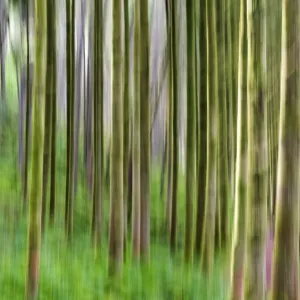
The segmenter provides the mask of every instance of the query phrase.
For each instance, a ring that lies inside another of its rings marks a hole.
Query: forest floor
[[[179,180],[178,197],[179,201],[178,212],[178,250],[175,257],[171,257],[169,252],[168,239],[161,229],[164,223],[164,200],[159,197],[160,183],[159,171],[154,173],[151,183],[151,261],[150,266],[136,265],[130,258],[130,250],[126,253],[122,278],[113,282],[107,276],[108,252],[107,254],[108,236],[109,198],[106,196],[104,208],[104,236],[98,260],[95,260],[90,236],[92,203],[88,196],[84,183],[84,172],[79,168],[77,195],[75,202],[73,243],[69,247],[66,242],[64,228],[64,168],[64,144],[58,137],[57,156],[57,201],[55,223],[53,229],[46,225],[45,234],[42,239],[40,269],[39,299],[76,299],[80,300],[89,299],[177,299],[218,300],[225,299],[228,282],[224,275],[225,257],[217,257],[215,270],[210,282],[200,271],[200,264],[195,256],[193,267],[187,268],[183,261],[182,245],[184,234],[184,179]],[[16,138],[17,126],[11,126],[14,122],[8,122],[9,130],[2,131],[2,143],[5,139],[5,147],[0,147],[0,286],[0,300],[23,299],[25,284],[27,257],[27,233],[28,215],[23,216],[22,207],[22,201],[17,159],[17,142]]]

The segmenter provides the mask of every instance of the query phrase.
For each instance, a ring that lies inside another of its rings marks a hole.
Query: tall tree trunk
[[[28,235],[28,260],[25,299],[38,299],[39,264],[40,254],[40,235],[41,225],[40,221],[41,213],[42,179],[43,159],[43,151],[44,127],[43,116],[45,100],[45,82],[46,60],[46,32],[47,28],[46,11],[46,1],[44,0],[35,1],[35,65],[33,91],[33,125],[32,153],[31,174],[30,207]]]
[[[141,25],[140,12],[140,4],[138,0],[135,0],[134,5],[134,31],[135,29],[134,38],[134,92],[135,90],[134,99],[133,129],[133,149],[132,153],[133,165],[133,188],[132,223],[132,249],[133,257],[137,260],[139,259],[140,251],[140,247],[141,205],[141,171],[140,167],[141,163],[141,153],[140,142],[141,138],[140,134],[141,130],[140,126],[141,122],[140,115],[140,85],[141,73],[140,66],[141,62],[140,47],[140,29]]]
[[[229,240],[229,220],[228,216],[229,210],[228,211],[229,193],[228,166],[227,131],[227,108],[226,101],[227,103],[226,90],[226,74],[227,66],[225,56],[225,14],[226,10],[224,2],[219,2],[217,6],[217,42],[218,46],[219,84],[219,89],[218,93],[219,99],[219,130],[218,163],[218,204],[217,223],[216,240],[219,248],[223,248],[227,247],[227,243]]]
[[[178,140],[178,76],[177,78],[178,70],[177,56],[176,29],[176,21],[177,1],[170,1],[169,7],[170,7],[171,36],[172,60],[172,93],[173,91],[172,100],[172,140],[173,144],[172,151],[172,183],[171,187],[172,191],[171,202],[171,218],[170,241],[170,245],[171,251],[175,252],[176,248],[177,222],[177,200],[178,178],[178,149],[179,145]]]
[[[53,8],[53,4],[48,1],[47,4],[47,55],[46,78],[46,100],[45,107],[44,125],[45,133],[44,140],[43,167],[43,178],[42,201],[42,209],[41,222],[42,232],[44,232],[46,214],[46,210],[48,179],[51,154],[51,131],[52,127],[51,125],[53,101],[53,78],[54,80],[53,71],[53,56],[55,56],[55,49],[53,49],[53,29],[52,29],[54,25],[52,21]]]
[[[109,275],[116,275],[122,273],[123,259],[124,233],[123,208],[123,97],[122,78],[123,72],[122,41],[122,0],[113,0],[113,29],[112,33],[113,59],[113,72],[112,89],[113,93],[112,102],[112,131],[113,133],[111,141],[111,157],[110,180],[110,222],[109,245]]]
[[[27,78],[26,101],[26,105],[25,128],[25,159],[24,163],[23,184],[23,211],[25,212],[27,207],[28,193],[28,172],[29,154],[28,156],[29,151],[29,147],[30,139],[29,141],[30,131],[30,113],[32,104],[31,103],[31,73],[32,73],[30,69],[30,38],[29,25],[30,27],[29,21],[30,1],[27,1],[26,14],[26,37],[27,55],[26,60],[27,74]]]
[[[194,42],[195,36],[194,32],[195,28],[194,16],[195,2],[192,0],[186,0],[186,16],[187,24],[186,28],[187,42],[187,111],[186,156],[186,201],[185,242],[185,259],[187,263],[190,263],[192,259],[192,250],[193,213],[193,209],[195,185],[195,165],[196,161],[195,157],[196,135],[196,122],[195,87],[195,46]]]
[[[275,250],[273,264],[273,270],[271,294],[271,300],[287,299],[292,300],[299,299],[299,194],[299,174],[300,152],[300,117],[299,86],[299,49],[300,45],[299,30],[300,6],[299,1],[292,1],[282,0],[282,47],[281,70],[281,89],[280,112],[280,123],[279,146],[276,209]]]
[[[232,300],[241,299],[242,295],[243,287],[244,259],[245,251],[245,232],[246,195],[247,177],[246,179],[247,161],[247,93],[246,95],[247,74],[246,70],[247,64],[247,29],[246,6],[246,0],[242,0],[240,5],[239,40],[238,73],[238,95],[237,118],[237,146],[235,174],[235,181],[234,218],[232,244],[231,255],[231,265],[229,299]]]
[[[123,161],[123,176],[124,198],[124,246],[126,250],[127,223],[128,194],[128,169],[129,165],[130,133],[130,112],[129,83],[129,68],[130,48],[129,25],[130,27],[129,20],[129,0],[124,0],[124,38],[125,48],[124,54],[125,58],[124,65],[124,87],[123,94],[124,107],[123,127],[124,131],[123,140],[123,151],[124,156]]]
[[[101,233],[102,213],[103,191],[103,115],[103,30],[102,32],[103,24],[103,10],[102,1],[95,0],[94,5],[95,10],[94,29],[94,157],[95,167],[94,165],[93,196],[93,237],[94,247],[96,248],[100,245]]]
[[[51,160],[50,167],[50,198],[49,213],[50,225],[54,224],[55,209],[56,193],[56,134],[57,112],[57,86],[56,82],[57,78],[56,73],[57,75],[56,46],[56,0],[52,0],[52,10],[51,8],[52,15],[51,23],[52,33],[52,44],[53,54],[52,61],[53,65],[52,74],[53,78],[52,79],[52,96],[51,103],[52,101],[51,118],[51,157],[50,162]]]
[[[143,39],[140,39],[140,66],[141,70],[140,87],[140,92],[141,108],[140,112],[141,136],[140,140],[141,150],[141,217],[141,257],[146,263],[150,257],[150,143],[150,108],[149,79],[150,74],[149,61],[150,46],[149,39],[148,3],[147,0],[144,5],[140,5],[140,33]]]
[[[69,158],[68,183],[68,187],[67,214],[67,223],[66,230],[68,241],[69,243],[72,239],[73,223],[73,218],[74,196],[74,166],[75,162],[74,157],[74,131],[75,123],[74,125],[75,99],[74,85],[75,75],[75,14],[76,0],[68,0],[67,11],[69,8],[69,16],[67,16],[67,49],[69,41],[69,61],[70,59],[69,66],[70,70],[69,71],[69,80],[68,84],[69,94],[68,102],[69,108],[69,154]],[[70,24],[68,29],[68,20]],[[68,3],[70,1],[72,3]]]
[[[245,288],[244,295],[245,299],[265,299],[266,295],[265,245],[267,225],[267,130],[267,107],[264,94],[262,59],[263,49],[263,1],[259,1],[247,0],[247,30],[248,52],[247,91],[247,104],[248,144],[247,204],[246,213],[246,259]]]
[[[168,45],[169,43],[168,52],[168,58],[169,62],[168,67],[168,99],[166,111],[167,127],[167,169],[168,167],[167,174],[167,189],[165,215],[165,223],[166,221],[165,227],[168,234],[170,233],[171,229],[171,220],[172,198],[172,180],[173,176],[172,159],[173,153],[172,155],[173,143],[173,135],[172,133],[173,129],[172,125],[173,115],[173,83],[172,79],[173,75],[172,65],[173,67],[172,56],[172,36],[170,12],[170,0],[165,0],[166,22]]]
[[[197,204],[196,227],[195,250],[198,255],[200,255],[203,236],[204,214],[205,205],[206,185],[207,152],[207,107],[208,103],[207,96],[208,98],[207,89],[207,60],[208,56],[207,49],[207,29],[206,0],[201,0],[200,5],[200,27],[199,34],[201,38],[200,47],[200,60],[201,58],[200,67],[200,87],[199,114],[200,112],[199,120],[199,140],[197,153],[199,157],[197,164],[198,171],[197,178]]]
[[[206,184],[205,210],[204,221],[204,238],[202,250],[201,264],[203,269],[210,275],[212,271],[214,260],[215,221],[217,197],[217,166],[218,120],[218,81],[217,48],[216,25],[216,2],[214,0],[206,3],[207,7],[206,8],[207,13],[206,17],[207,21],[207,73],[208,78],[207,103],[207,131],[208,135],[207,146],[207,161]]]

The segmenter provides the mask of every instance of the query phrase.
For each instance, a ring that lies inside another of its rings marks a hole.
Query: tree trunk
[[[300,113],[299,90],[298,86],[299,82],[299,49],[300,45],[299,32],[299,28],[300,6],[298,1],[290,1],[284,0],[282,3],[282,47],[281,70],[281,89],[280,112],[280,125],[278,165],[276,209],[275,250],[273,264],[273,272],[271,288],[271,300],[294,300],[299,299],[299,189],[300,137]]]
[[[141,171],[140,167],[141,163],[141,149],[140,144],[141,138],[140,134],[141,130],[140,125],[141,125],[140,112],[140,89],[141,71],[140,67],[141,63],[140,46],[140,29],[141,25],[140,12],[140,5],[139,1],[135,1],[134,8],[134,24],[135,28],[134,41],[134,89],[135,93],[134,100],[133,128],[133,149],[132,153],[133,165],[133,188],[132,223],[132,249],[133,257],[137,260],[139,259],[140,251],[140,246],[141,208]]]
[[[195,36],[195,29],[194,14],[195,4],[193,0],[186,0],[186,16],[187,24],[186,28],[187,42],[187,110],[186,155],[186,209],[185,232],[185,262],[190,263],[192,259],[192,249],[193,213],[193,209],[195,185],[195,165],[196,161],[195,157],[196,135],[196,122],[195,87]]]
[[[140,66],[141,70],[140,87],[140,97],[141,103],[140,118],[141,132],[140,130],[141,139],[140,137],[141,153],[140,155],[141,163],[141,228],[140,226],[141,234],[141,256],[144,261],[148,262],[150,255],[150,143],[150,105],[149,82],[150,71],[149,64],[149,55],[150,51],[149,42],[149,32],[148,9],[148,0],[142,5],[140,5],[140,33],[143,39],[140,39]]]
[[[103,119],[103,45],[103,22],[102,1],[95,0],[94,5],[95,12],[94,27],[94,159],[95,165],[94,163],[93,198],[93,238],[94,246],[97,250],[100,244],[101,234],[102,212],[103,192]]]
[[[246,199],[246,192],[247,180],[246,176],[247,164],[247,96],[246,92],[247,76],[246,68],[247,66],[247,29],[246,6],[246,0],[243,0],[240,5],[239,40],[238,73],[238,95],[237,118],[237,146],[235,174],[235,181],[234,218],[232,244],[231,255],[231,265],[229,299],[234,300],[241,299],[243,290],[244,259],[245,253],[245,236]]]
[[[51,155],[51,138],[52,134],[51,131],[53,99],[53,82],[54,78],[53,73],[53,69],[54,65],[53,60],[53,56],[55,56],[55,49],[53,49],[53,38],[56,38],[53,35],[53,29],[54,25],[52,21],[53,19],[52,15],[53,13],[53,4],[48,1],[47,4],[47,55],[46,78],[46,97],[44,122],[45,133],[44,140],[43,167],[43,179],[42,202],[42,212],[41,219],[42,233],[44,232],[46,213],[47,192],[48,182],[49,168]]]
[[[171,122],[172,126],[172,176],[172,183],[171,187],[172,191],[171,202],[171,217],[170,240],[170,247],[172,252],[175,252],[176,248],[177,222],[177,205],[178,173],[178,149],[179,145],[178,138],[178,76],[177,78],[178,70],[177,56],[176,29],[176,21],[177,1],[170,1],[169,7],[170,7],[171,42],[172,54],[172,93],[172,118]]]
[[[113,29],[112,33],[113,59],[112,65],[113,67],[113,72],[112,89],[113,93],[112,102],[112,125],[111,156],[110,181],[110,224],[109,247],[109,275],[117,275],[122,272],[123,260],[124,233],[123,208],[123,95],[122,80],[123,70],[122,43],[122,0],[113,0]]]
[[[202,268],[210,275],[212,271],[214,262],[215,232],[216,205],[217,201],[217,173],[218,127],[218,77],[217,52],[216,19],[216,2],[214,0],[206,3],[207,19],[207,74],[208,78],[207,115],[207,131],[209,137],[207,141],[207,161],[206,184],[205,210],[204,221],[204,237],[201,261]]]
[[[40,254],[40,235],[41,225],[40,220],[41,214],[41,203],[40,201],[42,194],[43,144],[44,135],[43,118],[45,99],[45,82],[46,60],[46,32],[47,28],[46,17],[46,0],[36,1],[35,12],[35,65],[33,91],[33,125],[32,154],[31,177],[30,204],[30,211],[28,235],[28,262],[25,299],[38,299],[39,264]]]
[[[199,140],[197,153],[199,157],[197,164],[198,171],[197,178],[197,204],[196,227],[195,250],[198,255],[200,255],[203,236],[204,217],[206,186],[207,151],[207,107],[208,103],[207,96],[208,98],[207,91],[207,61],[208,57],[207,48],[207,31],[206,27],[207,25],[206,4],[207,6],[206,0],[201,0],[200,5],[201,8],[200,13],[200,26],[199,35],[201,36],[200,49],[200,69],[201,74],[200,77],[200,88],[201,94],[199,102],[200,119],[199,126]]]
[[[263,74],[263,63],[262,59],[263,49],[263,1],[259,1],[247,0],[247,21],[248,61],[247,84],[247,102],[248,148],[247,197],[246,220],[246,259],[245,288],[244,295],[245,299],[265,299],[266,295],[266,290],[265,279],[266,275],[265,260],[265,245],[267,225],[267,158],[267,104],[264,93]]]

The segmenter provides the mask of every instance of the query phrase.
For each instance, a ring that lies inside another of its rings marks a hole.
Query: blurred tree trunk
[[[133,257],[137,260],[139,259],[140,251],[140,246],[141,208],[141,168],[140,170],[141,162],[141,149],[140,144],[141,138],[140,134],[141,130],[140,126],[141,122],[140,115],[140,87],[141,73],[140,66],[141,62],[140,47],[140,29],[141,25],[140,14],[140,4],[138,0],[135,0],[134,5],[134,88],[135,94],[134,92],[133,135],[133,152],[132,150],[133,158],[132,156],[133,164],[133,189],[132,194],[133,198],[132,213],[132,249]]]
[[[53,77],[54,62],[53,62],[56,50],[53,46],[55,46],[53,31],[55,29],[55,25],[53,19],[53,4],[48,1],[47,4],[47,52],[46,81],[46,96],[44,123],[45,134],[44,138],[43,157],[43,178],[42,201],[42,211],[41,220],[42,234],[44,231],[46,215],[46,210],[48,179],[51,154],[51,139],[52,119],[53,97],[53,85],[54,75]]]
[[[92,136],[92,127],[93,121],[92,106],[92,102],[94,90],[93,82],[94,66],[94,39],[93,35],[94,31],[93,32],[94,24],[94,4],[92,0],[89,4],[90,6],[89,27],[88,50],[88,55],[87,78],[87,95],[85,103],[85,110],[84,133],[84,157],[86,174],[87,184],[88,189],[91,195],[92,193],[92,187],[93,181],[92,177],[93,171],[93,154],[92,147],[93,149]]]
[[[51,142],[50,177],[50,198],[49,213],[50,225],[54,224],[55,211],[56,193],[56,135],[57,113],[57,86],[56,82],[57,78],[57,63],[56,59],[57,55],[56,50],[56,29],[57,31],[56,24],[56,0],[52,0],[52,7],[51,11],[52,17],[51,21],[52,33],[52,46],[53,52],[52,61],[53,65],[52,74],[53,78],[52,79],[52,96],[51,100],[52,104],[51,115]]]
[[[196,179],[195,176],[195,165],[196,161],[195,157],[196,135],[196,123],[195,86],[195,23],[194,18],[195,2],[192,0],[186,0],[186,16],[187,24],[186,28],[187,56],[187,111],[186,156],[186,204],[185,237],[185,246],[184,250],[185,254],[185,261],[189,264],[192,260],[192,249],[193,241],[192,243],[193,221],[193,206],[195,193],[194,193],[196,185],[195,184]]]
[[[25,299],[38,299],[38,293],[39,269],[40,249],[41,212],[42,182],[43,156],[44,123],[43,119],[45,99],[45,82],[46,60],[46,33],[47,29],[46,8],[46,0],[35,1],[35,65],[33,91],[33,128],[32,151],[31,174],[30,207],[28,234],[28,262],[26,282],[26,286]]]
[[[69,141],[69,158],[68,156],[69,162],[67,176],[68,183],[67,186],[68,192],[67,190],[66,215],[66,230],[68,241],[69,243],[72,239],[73,221],[74,192],[74,131],[75,123],[74,125],[75,99],[75,94],[74,90],[75,86],[75,24],[75,5],[76,0],[67,0],[66,5],[67,3],[66,11],[67,9],[67,57],[69,52],[69,58],[67,58],[67,99],[67,103],[69,110],[69,135],[68,133]]]
[[[150,50],[149,35],[148,5],[148,1],[145,1],[144,5],[140,5],[140,33],[143,39],[140,39],[140,66],[141,70],[140,85],[140,101],[141,99],[140,122],[141,127],[140,135],[141,155],[140,157],[141,169],[141,228],[140,226],[141,234],[141,256],[144,261],[148,262],[150,255],[150,144],[150,108],[149,79],[150,74],[149,57]]]
[[[113,15],[112,47],[113,55],[113,72],[112,89],[113,93],[112,100],[112,124],[111,157],[110,180],[110,222],[109,245],[109,275],[116,275],[122,273],[123,261],[124,231],[124,223],[123,218],[124,214],[123,205],[123,95],[122,80],[123,72],[122,39],[122,0],[113,0]]]
[[[299,194],[299,177],[300,149],[299,145],[300,141],[300,117],[299,86],[299,50],[300,44],[299,31],[300,6],[299,1],[290,1],[284,0],[282,3],[282,39],[281,82],[280,119],[280,125],[277,192],[276,206],[275,253],[274,253],[271,295],[272,300],[286,299],[293,300],[299,299]]]
[[[218,174],[217,179],[218,183],[218,193],[217,218],[216,223],[217,227],[216,234],[216,245],[219,249],[226,248],[229,240],[229,219],[228,215],[229,191],[228,168],[227,129],[227,108],[226,103],[227,99],[226,94],[226,72],[227,62],[225,58],[225,31],[226,25],[225,16],[226,8],[224,2],[218,2],[217,7],[217,43],[218,47],[219,83],[219,89],[218,93],[219,101],[219,135],[218,158]]]
[[[247,74],[246,70],[247,66],[247,28],[246,5],[246,0],[242,0],[240,6],[239,39],[238,74],[238,94],[237,117],[237,152],[236,156],[235,179],[234,219],[232,239],[230,281],[229,299],[232,300],[241,299],[243,288],[243,280],[244,266],[246,223],[245,224],[246,212],[246,192],[247,180],[246,176],[247,164],[247,97],[246,89],[247,81]]]
[[[165,219],[166,225],[165,225],[167,233],[170,234],[171,228],[172,191],[172,184],[173,172],[172,163],[173,135],[172,133],[173,129],[172,125],[173,115],[173,84],[172,80],[173,75],[172,48],[172,33],[170,13],[170,0],[165,0],[166,21],[167,35],[167,43],[169,44],[168,51],[168,61],[169,59],[168,68],[168,99],[166,111],[167,143],[167,187],[166,204]]]
[[[124,131],[123,136],[123,152],[124,156],[123,161],[123,177],[124,199],[124,249],[126,249],[127,225],[127,219],[128,197],[128,175],[129,161],[130,139],[130,109],[129,86],[129,71],[130,66],[129,62],[130,56],[130,39],[129,32],[130,28],[129,19],[129,0],[124,0],[124,41],[125,45],[124,54],[125,58],[124,65],[124,85],[123,96],[124,100],[123,123],[123,127]]]
[[[246,231],[246,246],[245,293],[244,295],[245,299],[265,299],[266,295],[266,290],[265,245],[267,226],[267,173],[268,169],[267,144],[267,105],[264,88],[263,63],[262,57],[263,53],[263,1],[259,1],[247,0],[247,26],[248,56],[247,88],[248,138],[248,162],[247,185]]]
[[[29,155],[29,150],[30,138],[29,140],[30,132],[30,120],[32,101],[31,97],[32,77],[32,72],[30,64],[30,32],[29,28],[30,24],[29,20],[30,14],[30,1],[27,1],[26,12],[26,46],[27,50],[26,57],[27,77],[26,100],[26,105],[25,128],[25,154],[24,152],[25,158],[24,164],[23,183],[23,212],[25,212],[27,208],[28,192],[28,174]]]
[[[103,30],[103,11],[102,1],[95,0],[94,5],[95,16],[94,23],[94,163],[95,161],[94,169],[93,192],[93,242],[96,249],[99,247],[101,238],[102,208],[103,202],[103,127]]]
[[[217,174],[218,128],[218,98],[218,69],[217,58],[218,60],[217,49],[216,22],[216,2],[214,0],[206,3],[207,32],[207,73],[208,79],[207,102],[207,131],[208,135],[207,146],[207,161],[206,184],[205,210],[204,221],[204,237],[202,248],[201,264],[203,269],[210,275],[212,271],[214,261],[215,235],[216,204],[217,202]]]
[[[170,23],[171,43],[170,43],[172,50],[171,49],[172,54],[171,58],[172,62],[172,99],[172,118],[171,122],[172,126],[172,169],[171,200],[171,217],[170,240],[170,247],[172,252],[175,252],[176,248],[177,222],[177,200],[178,178],[178,162],[179,158],[178,151],[179,144],[178,139],[178,99],[178,80],[177,73],[178,75],[177,48],[176,30],[177,8],[177,1],[170,1],[169,8],[170,6]]]
[[[207,75],[207,61],[208,57],[207,48],[208,39],[207,32],[207,20],[206,7],[207,3],[206,0],[201,0],[200,5],[200,14],[199,35],[201,40],[200,43],[200,76],[199,117],[199,130],[197,155],[199,156],[197,163],[198,174],[197,175],[197,204],[196,227],[195,250],[198,255],[200,255],[203,236],[204,217],[206,186],[207,151],[207,115],[208,111],[207,109],[208,103],[207,84],[208,80]]]

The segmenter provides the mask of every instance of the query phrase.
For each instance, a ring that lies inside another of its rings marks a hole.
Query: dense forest
[[[116,299],[299,300],[300,184],[300,0],[0,0],[0,299]]]

